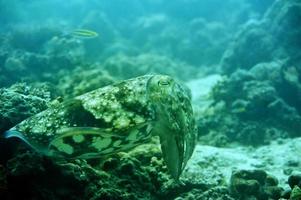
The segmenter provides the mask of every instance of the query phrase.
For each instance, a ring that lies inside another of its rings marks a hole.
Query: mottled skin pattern
[[[126,151],[148,140],[152,136],[159,136],[164,160],[172,176],[177,180],[192,154],[195,146],[195,125],[192,108],[190,102],[190,96],[187,89],[174,81],[171,77],[163,75],[147,75],[123,81],[119,83],[101,88],[82,95],[70,100],[59,103],[40,113],[22,122],[13,128],[8,132],[7,137],[18,137],[22,139],[26,142],[33,148],[46,155],[57,157],[76,158],[92,158],[99,157],[120,151]]]

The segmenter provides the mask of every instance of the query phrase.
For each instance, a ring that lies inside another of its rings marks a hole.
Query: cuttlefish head
[[[185,167],[187,162],[191,156],[195,147],[196,129],[191,102],[191,97],[189,89],[175,81],[175,80],[168,76],[162,75],[154,75],[149,80],[147,86],[147,91],[148,97],[156,112],[156,119],[153,126],[153,133],[159,136],[163,157],[169,171],[173,178],[178,179],[180,175]]]

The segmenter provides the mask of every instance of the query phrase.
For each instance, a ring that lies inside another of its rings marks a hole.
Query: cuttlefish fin
[[[25,141],[25,138],[24,138],[22,133],[16,130],[8,130],[4,132],[3,137],[7,139],[10,138],[18,138],[24,141]]]
[[[178,180],[182,170],[183,157],[181,149],[178,147],[180,147],[176,139],[177,138],[175,138],[171,136],[160,136],[160,140],[162,155],[163,153],[163,158],[168,169],[170,173],[175,180]]]
[[[56,155],[60,154],[70,158],[86,158],[84,159],[100,157],[103,155],[107,155],[121,150],[121,145],[126,139],[126,137],[114,132],[110,129],[99,128],[95,127],[67,127],[57,131],[58,137],[54,138],[49,144],[48,149],[51,155]]]
[[[101,136],[105,138],[107,137],[111,137],[116,136],[114,137],[119,137],[121,136],[117,134],[112,132],[112,131],[107,129],[94,127],[67,127],[59,130],[56,132],[60,135],[59,136],[58,138],[62,138],[71,136],[80,135],[89,135],[89,134],[93,135],[97,135]]]
[[[31,145],[29,141],[25,138],[22,132],[12,129],[9,130],[4,132],[3,137],[3,138],[8,139],[12,138],[16,138],[20,140],[25,143],[25,144],[31,148],[36,150],[36,148]]]
[[[72,145],[87,144],[92,143],[93,138],[94,139],[99,138],[99,140],[103,140],[107,138],[109,139],[113,137],[120,138],[120,135],[117,134],[106,129],[94,127],[68,127],[60,129],[57,132],[58,136],[56,137],[50,142],[49,147],[54,146],[60,145],[60,146],[64,145],[64,142],[66,148],[71,145],[70,150],[72,146]]]

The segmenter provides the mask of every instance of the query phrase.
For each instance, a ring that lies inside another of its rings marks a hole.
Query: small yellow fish
[[[74,37],[85,39],[86,38],[88,39],[98,37],[98,33],[94,31],[86,29],[77,29],[73,31],[69,34],[72,35]]]

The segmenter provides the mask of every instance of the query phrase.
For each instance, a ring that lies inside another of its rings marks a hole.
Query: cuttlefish
[[[47,156],[56,157],[69,158],[67,159],[79,158],[87,159],[100,157],[122,151],[127,151],[137,146],[150,140],[151,136],[159,136],[161,149],[164,161],[169,171],[173,178],[178,179],[192,154],[195,146],[196,129],[191,102],[191,98],[189,90],[169,76],[163,75],[145,75],[100,88],[76,97],[51,106],[46,110],[34,116],[23,121],[4,133],[6,138],[17,137],[26,143],[33,149]]]

